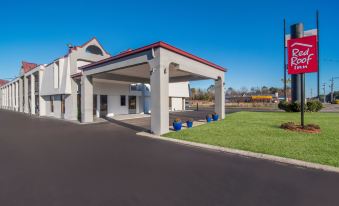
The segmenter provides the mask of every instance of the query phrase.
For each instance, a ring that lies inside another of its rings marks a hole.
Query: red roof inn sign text
[[[291,74],[299,74],[304,73],[317,72],[318,70],[317,57],[317,36],[310,36],[306,37],[293,39],[288,40],[288,73]]]

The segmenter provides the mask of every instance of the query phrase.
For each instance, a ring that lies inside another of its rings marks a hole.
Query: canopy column
[[[92,76],[85,76],[85,75],[81,77],[81,121],[84,123],[88,123],[93,122],[93,83]]]
[[[215,80],[215,111],[220,117],[220,119],[224,119],[225,117],[225,101],[224,84],[224,76],[222,76]]]
[[[151,129],[152,132],[157,135],[161,135],[169,132],[169,72],[167,67],[163,65],[159,64],[154,64],[156,65],[151,65],[151,75],[150,79],[151,87]]]

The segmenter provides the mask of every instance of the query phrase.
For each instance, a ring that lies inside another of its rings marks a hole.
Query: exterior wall
[[[184,98],[172,97],[171,100],[172,101],[171,104],[171,111],[180,111],[184,110],[183,104]]]
[[[71,75],[79,72],[78,67],[78,65],[87,64],[83,62],[86,61],[96,62],[107,58],[111,56],[107,53],[105,51],[100,45],[98,41],[96,39],[92,39],[92,40],[83,46],[81,47],[77,47],[76,50],[69,54],[70,61],[69,65],[70,69],[70,73]],[[99,55],[93,54],[86,52],[86,47],[93,45],[94,45],[98,47],[102,50],[103,54],[104,55]]]
[[[42,84],[43,86],[40,93],[42,95],[47,95],[66,94],[70,94],[71,92],[71,81],[69,69],[67,66],[68,64],[69,58],[62,58],[57,61],[59,63],[53,63],[46,66],[44,74],[42,78]]]
[[[169,96],[172,97],[183,97],[188,98],[189,96],[189,82],[180,82],[176,83],[169,83]]]
[[[94,79],[93,84],[94,95],[107,95],[108,112],[107,117],[111,117],[118,114],[127,114],[129,113],[128,106],[128,96],[137,96],[137,114],[138,112],[142,113],[143,109],[142,110],[139,108],[143,108],[143,103],[140,101],[140,97],[143,93],[140,91],[130,91],[130,85],[128,84],[119,83],[115,83],[108,81],[102,80],[98,80]],[[120,101],[120,96],[122,95],[126,96],[126,106],[121,106]],[[99,105],[101,104],[96,104]]]
[[[42,101],[44,101],[43,111],[44,110],[45,110],[45,114],[44,116],[54,117],[56,118],[60,118],[62,117],[61,108],[61,95],[50,95],[53,96],[54,100],[53,99],[54,110],[52,113],[51,109],[51,105],[50,96],[45,96],[41,97]]]

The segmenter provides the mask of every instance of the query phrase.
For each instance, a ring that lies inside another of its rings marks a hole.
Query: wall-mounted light
[[[154,68],[151,68],[150,73],[150,77],[152,75],[155,70]]]
[[[164,69],[164,74],[167,74],[167,68]]]

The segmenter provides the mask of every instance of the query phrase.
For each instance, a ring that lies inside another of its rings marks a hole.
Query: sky
[[[1,0],[0,15],[0,78],[12,78],[18,75],[21,62],[23,60],[40,64],[49,63],[67,52],[66,44],[80,45],[95,36],[108,52],[115,54],[130,48],[137,48],[161,40],[198,56],[204,58],[228,69],[225,75],[226,87],[231,87],[235,89],[268,86],[282,87],[283,67],[283,19],[286,17],[288,33],[290,24],[303,22],[306,30],[315,28],[315,13],[318,8],[320,15],[320,55],[321,83],[327,83],[326,92],[329,91],[329,79],[333,76],[339,76],[339,39],[339,1],[333,0],[320,0],[248,1],[241,0],[207,1],[193,0],[151,1],[147,0],[137,1],[89,1],[85,0],[79,1],[29,1]],[[306,89],[308,97],[313,89],[313,96],[316,91],[316,74],[306,74]],[[207,88],[213,81],[197,81],[191,83],[192,87]],[[339,78],[336,87],[339,91]]]

